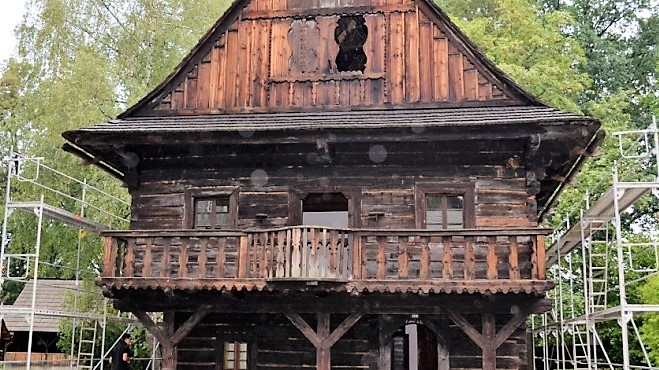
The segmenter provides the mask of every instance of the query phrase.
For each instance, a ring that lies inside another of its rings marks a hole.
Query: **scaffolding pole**
[[[547,252],[547,263],[557,275],[559,292],[554,297],[558,313],[554,321],[548,321],[544,314],[541,327],[533,326],[534,338],[540,341],[545,355],[555,357],[556,369],[566,369],[569,364],[575,370],[621,369],[626,370],[656,369],[652,365],[635,317],[651,313],[659,313],[659,305],[629,302],[628,288],[659,274],[659,230],[651,230],[640,236],[640,243],[630,239],[629,235],[638,235],[639,231],[623,228],[622,215],[649,194],[659,197],[659,134],[655,117],[646,130],[633,130],[614,133],[619,145],[620,159],[612,166],[610,187],[591,203],[588,194],[584,199],[584,205],[577,209],[577,222],[571,223],[568,215],[562,233],[557,233]],[[621,353],[622,364],[613,362],[600,336],[602,324],[613,321],[620,325]],[[553,354],[548,350],[547,331],[555,328],[560,336],[555,340],[560,349]],[[569,315],[566,315],[563,278],[569,280]],[[637,341],[643,360],[632,360],[630,353]],[[577,253],[581,254],[581,268],[576,271],[572,260]],[[573,348],[571,360],[565,354],[565,348],[570,342]],[[576,291],[574,282],[580,280],[582,292]],[[648,258],[641,262],[637,261],[640,253],[645,253]],[[574,306],[583,299],[583,313]],[[544,370],[550,369],[550,361],[544,359]],[[567,271],[563,272],[562,260],[567,260]],[[618,302],[612,301],[611,296],[618,297]],[[623,168],[629,170],[627,175],[622,173]],[[618,281],[611,287],[610,281]],[[632,175],[631,179],[622,178]]]
[[[128,323],[127,331],[136,320],[122,317],[107,318],[108,299],[104,299],[103,315],[86,312],[78,312],[78,293],[74,294],[74,312],[47,310],[36,306],[37,295],[40,277],[39,270],[43,227],[46,218],[78,229],[78,235],[75,274],[76,288],[80,287],[81,273],[81,253],[83,233],[89,231],[96,233],[109,229],[113,226],[129,225],[125,216],[120,216],[105,209],[105,205],[108,201],[120,204],[127,208],[129,203],[100,189],[90,186],[86,180],[79,180],[45,165],[43,157],[27,157],[12,151],[4,160],[7,170],[7,178],[5,190],[4,218],[1,229],[0,260],[0,290],[6,281],[32,282],[29,306],[19,307],[8,305],[0,305],[0,318],[12,315],[23,317],[29,326],[28,335],[26,369],[30,370],[32,363],[32,349],[36,317],[57,317],[73,319],[72,352],[75,345],[76,322],[80,320],[90,320],[101,323],[103,335],[101,339],[102,354],[105,352],[105,328],[109,320]],[[9,230],[10,219],[16,210],[23,211],[37,216],[36,230]],[[35,233],[34,244],[28,252],[11,253],[11,233]],[[12,261],[17,261],[25,266],[23,276],[14,276],[12,270]],[[61,184],[70,184],[81,189],[80,196],[69,194]],[[90,203],[88,198],[89,192],[94,192],[95,198],[103,198],[98,204]],[[64,203],[78,205],[77,210],[72,211],[64,208]],[[46,174],[54,178],[51,183],[41,179]],[[26,198],[25,194],[39,197],[38,201]],[[87,210],[92,210],[96,216],[88,218]],[[95,365],[102,369],[104,357]],[[59,206],[50,205],[49,201],[53,202]]]

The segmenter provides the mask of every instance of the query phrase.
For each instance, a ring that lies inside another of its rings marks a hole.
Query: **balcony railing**
[[[295,226],[273,230],[251,231],[219,231],[197,230],[161,231],[148,230],[116,231],[106,232],[103,278],[221,279],[308,280],[354,281],[363,280],[462,280],[468,281],[545,280],[544,236],[549,230],[535,228],[513,229],[474,229],[437,231],[410,230],[334,229],[319,227]]]

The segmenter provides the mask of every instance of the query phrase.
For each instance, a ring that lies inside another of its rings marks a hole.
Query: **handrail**
[[[277,228],[261,229],[248,229],[244,230],[230,229],[217,230],[207,229],[146,229],[124,230],[113,230],[103,231],[100,235],[113,237],[132,236],[140,237],[155,236],[189,236],[193,235],[216,236],[230,235],[235,236],[266,232],[273,232],[284,231],[302,228],[328,229],[345,232],[357,232],[367,234],[392,235],[411,234],[422,236],[428,235],[439,236],[450,236],[454,235],[469,236],[495,236],[504,233],[507,235],[550,235],[553,229],[545,228],[524,227],[520,228],[480,228],[439,230],[417,229],[385,229],[363,228],[332,228],[323,226],[307,225],[298,225]]]

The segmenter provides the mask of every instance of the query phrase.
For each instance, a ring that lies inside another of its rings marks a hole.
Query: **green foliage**
[[[483,2],[443,0],[436,2],[448,12],[452,19],[491,60],[514,80],[552,106],[571,111],[580,111],[576,99],[590,83],[588,75],[578,70],[577,65],[584,62],[584,54],[579,44],[562,32],[573,24],[572,18],[565,12],[555,11],[540,13],[533,4],[525,0],[490,0]]]
[[[230,0],[174,0],[162,1],[140,0],[29,0],[27,7],[29,11],[18,29],[19,53],[16,60],[10,60],[0,71],[0,158],[7,156],[12,148],[26,155],[44,157],[49,166],[125,200],[129,196],[119,183],[92,166],[82,167],[79,160],[59,149],[64,142],[60,135],[64,131],[93,125],[111,119],[142,97],[168,75],[208,28],[220,17]],[[42,231],[39,277],[70,279],[79,276],[89,284],[98,274],[102,255],[100,237],[45,219]],[[37,218],[32,214],[15,211],[6,221],[12,236],[9,252],[28,253],[34,250],[36,243]],[[39,182],[60,192],[80,198],[84,185],[48,173],[40,173]],[[86,193],[86,201],[108,212],[127,216],[127,206],[104,200],[99,193]],[[37,201],[44,191],[26,183],[19,184],[14,180],[13,200]],[[81,210],[81,203],[46,192],[46,203],[78,214]],[[22,287],[10,281],[3,285],[2,302],[12,303]],[[99,297],[97,293],[78,301],[78,308],[92,313]],[[31,274],[28,264],[17,260],[8,267],[14,275]],[[85,213],[108,224],[111,220],[98,209],[86,206]],[[70,348],[70,323],[63,322],[62,348]],[[4,192],[8,171],[3,165],[0,169],[0,184]],[[109,325],[108,338],[118,335],[121,326]],[[34,175],[34,169],[26,168],[25,176]]]
[[[641,329],[641,336],[649,351],[649,355],[653,364],[659,363],[659,313],[653,313],[645,316]],[[644,303],[657,305],[659,302],[659,276],[655,276],[647,280],[646,284],[642,286],[639,290],[640,295]]]

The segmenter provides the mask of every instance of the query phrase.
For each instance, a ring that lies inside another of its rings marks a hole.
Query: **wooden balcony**
[[[439,292],[534,292],[542,293],[552,285],[545,278],[544,237],[550,230],[533,228],[515,229],[472,229],[439,231],[417,230],[332,229],[320,227],[296,226],[273,230],[239,231],[183,230],[170,231],[138,230],[105,232],[105,259],[100,283],[110,289],[128,288],[221,289],[262,289],[282,284],[301,282],[311,285],[320,282],[343,286],[348,290],[398,291],[419,290]]]

